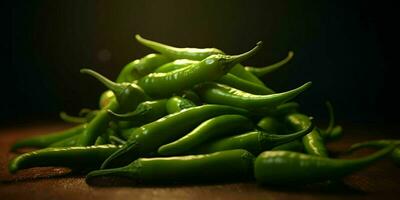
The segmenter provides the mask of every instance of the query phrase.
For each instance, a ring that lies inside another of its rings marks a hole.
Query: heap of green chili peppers
[[[227,55],[217,48],[177,48],[143,38],[136,34],[136,40],[143,45],[157,51],[132,62],[123,67],[118,77],[113,81],[90,69],[82,69],[81,73],[91,76],[107,88],[99,99],[98,109],[83,109],[79,116],[70,116],[63,112],[59,115],[63,120],[77,124],[72,128],[62,131],[19,140],[11,148],[12,152],[29,146],[40,149],[22,154],[9,161],[9,171],[13,173],[23,169],[45,166],[56,166],[67,167],[79,172],[89,172],[86,176],[87,183],[96,184],[104,178],[117,177],[127,178],[137,183],[155,184],[160,183],[178,183],[248,179],[254,179],[261,183],[277,185],[286,185],[317,182],[341,178],[363,168],[390,153],[396,164],[400,163],[400,150],[396,147],[400,142],[391,140],[372,141],[353,145],[348,152],[365,147],[381,149],[366,157],[355,159],[341,159],[329,158],[329,152],[325,144],[341,137],[343,127],[335,125],[332,105],[327,104],[330,115],[330,125],[325,129],[315,126],[311,117],[299,111],[300,104],[294,101],[295,97],[306,91],[311,85],[311,81],[288,91],[278,92],[267,86],[259,78],[278,69],[291,60],[294,52],[289,52],[287,57],[277,63],[260,68],[245,66],[240,64],[256,54],[263,44],[259,41],[253,49],[238,55]]]

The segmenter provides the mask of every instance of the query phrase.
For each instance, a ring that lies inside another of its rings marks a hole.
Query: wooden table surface
[[[0,199],[4,200],[19,199],[90,199],[174,199],[244,199],[248,200],[255,199],[370,199],[400,199],[400,170],[388,159],[382,160],[365,169],[345,178],[342,182],[316,184],[293,187],[281,187],[261,186],[253,181],[232,183],[218,183],[199,185],[150,186],[143,186],[115,185],[107,187],[96,187],[87,185],[84,180],[84,176],[67,174],[68,170],[60,168],[36,168],[24,170],[14,175],[10,175],[7,170],[7,162],[17,155],[8,151],[11,144],[18,139],[26,137],[63,129],[68,126],[64,124],[48,124],[44,125],[32,125],[23,127],[5,128],[0,129]],[[394,138],[399,140],[400,136],[395,129],[383,126],[359,124],[347,124],[345,128],[345,135],[341,140],[328,144],[330,151],[336,155],[353,143],[370,139]],[[363,150],[353,154],[354,157],[368,154],[373,151]]]

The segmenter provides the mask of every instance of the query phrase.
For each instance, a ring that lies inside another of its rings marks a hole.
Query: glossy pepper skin
[[[314,128],[311,132],[303,137],[302,140],[304,147],[305,151],[309,154],[314,155],[325,157],[328,157],[328,152],[326,148],[323,140],[318,129]],[[287,115],[285,119],[291,127],[295,130],[299,130],[303,129],[308,126],[311,122],[310,118],[308,116],[298,113],[292,113],[294,114]]]
[[[135,110],[131,112],[123,114],[118,114],[112,111],[113,110],[108,110],[109,115],[111,116],[113,120],[115,120],[119,121],[119,128],[129,128],[143,125],[151,122],[163,117],[168,114],[167,111],[166,107],[167,99],[161,99],[159,100],[149,101],[145,101],[139,104]]]
[[[283,135],[271,134],[266,132],[260,131],[254,131],[238,135],[228,137],[217,140],[200,146],[191,151],[197,154],[214,152],[232,149],[245,149],[254,154],[257,155],[262,152],[270,149],[274,147],[294,140],[305,135],[310,132],[313,128],[312,124],[308,125],[310,126],[304,129],[294,133],[290,134]]]
[[[333,179],[337,179],[350,174],[367,166],[381,158],[382,158],[393,150],[394,146],[390,146],[371,155],[361,158],[351,160],[335,159],[287,151],[267,151],[262,153],[256,158],[254,168],[254,174],[257,181],[261,183],[276,185],[289,185],[311,183]]]
[[[135,182],[140,183],[152,184],[161,183],[197,183],[207,181],[235,180],[248,179],[252,177],[253,169],[254,156],[246,150],[237,149],[233,150],[223,151],[210,154],[181,156],[160,158],[140,158],[128,165],[123,167],[111,169],[92,171],[86,177],[86,182],[89,184],[96,184],[96,178],[111,176],[125,177]]]
[[[290,61],[293,57],[294,53],[291,51],[290,50],[286,58],[278,62],[271,65],[259,68],[251,67],[248,66],[246,67],[245,68],[246,71],[250,72],[256,76],[259,77],[265,76],[265,75],[270,73],[278,69]]]
[[[170,72],[175,70],[184,68],[189,66],[193,64],[197,64],[201,61],[194,60],[184,59],[179,59],[165,64],[157,68],[154,72],[158,73],[162,72],[160,73]]]
[[[352,152],[362,148],[382,148],[391,145],[395,145],[399,146],[400,144],[400,140],[370,140],[372,141],[367,141],[354,144],[348,149],[348,152]],[[391,158],[396,165],[399,166],[400,166],[400,147],[396,147],[391,154]]]
[[[57,132],[44,135],[35,136],[33,137],[20,140],[14,143],[11,148],[11,151],[14,151],[20,148],[27,147],[43,148],[48,146],[54,143],[73,136],[78,135],[83,132],[85,128],[85,124],[81,124],[83,125],[78,125],[72,128],[63,131],[59,131]]]
[[[130,82],[132,82],[150,73],[154,72],[154,70],[163,65],[166,63],[171,61],[171,59],[163,55],[159,54],[149,54],[144,57],[140,59],[135,60],[132,62],[123,67],[123,68],[118,76],[116,80],[117,83]]]
[[[175,141],[164,145],[157,149],[160,155],[165,155],[169,156],[174,155],[180,155],[184,154],[188,152],[195,147],[208,141],[214,138],[222,137],[244,132],[249,131],[255,127],[251,120],[246,117],[239,115],[222,115],[210,119],[202,123],[197,127],[189,133]]]
[[[258,127],[262,130],[269,133],[276,134],[285,134],[287,131],[283,123],[275,117],[270,116],[266,116],[264,117],[258,121],[257,126]]]
[[[189,108],[197,106],[193,102],[188,99],[182,97],[176,96],[172,97],[166,102],[166,109],[169,115],[170,114],[171,114],[182,111],[183,110]]]
[[[209,56],[219,54],[224,54],[221,50],[214,48],[180,48],[174,47],[164,44],[146,39],[142,38],[139,34],[135,35],[136,40],[143,45],[161,53],[162,54],[174,60],[180,59],[201,60],[205,59]]]
[[[101,169],[108,167],[117,165],[120,166],[127,164],[138,158],[153,152],[156,152],[159,147],[175,140],[181,137],[190,131],[204,121],[219,115],[230,114],[237,114],[246,115],[250,114],[246,110],[229,106],[217,105],[204,105],[183,110],[180,112],[168,115],[158,120],[145,125],[133,130],[127,143],[123,147],[123,148],[116,152],[105,161],[102,165]]]
[[[138,104],[148,99],[147,95],[144,92],[140,87],[135,84],[131,83],[117,83],[113,82],[96,72],[92,70],[88,69],[81,69],[81,73],[89,74],[98,80],[111,90],[112,90],[116,98],[111,101],[107,106],[100,110],[92,120],[88,123],[86,128],[77,144],[79,146],[88,146],[94,144],[99,135],[105,132],[111,119],[107,111],[107,110],[111,110],[115,112],[125,112],[133,110],[137,107]]]
[[[115,99],[115,97],[114,92],[110,90],[107,90],[101,94],[99,101],[99,108],[101,109],[105,107],[114,99]]]
[[[234,106],[251,110],[260,111],[264,109],[273,109],[277,106],[286,102],[294,98],[299,94],[306,90],[311,86],[311,81],[295,89],[289,91],[267,95],[256,95],[245,92],[220,84],[209,82],[206,83],[200,84],[195,88],[196,91],[204,102],[214,104],[218,104]]]
[[[169,97],[172,94],[178,93],[186,89],[190,89],[195,85],[203,82],[216,80],[225,74],[237,63],[247,59],[258,51],[261,45],[261,41],[253,49],[245,53],[236,56],[220,55],[212,55],[206,58],[197,64],[193,64],[188,67],[164,73],[152,73],[138,80],[137,83],[150,97],[155,98]]]
[[[233,73],[228,73],[224,75],[218,80],[216,80],[216,82],[228,85],[229,86],[251,93],[256,94],[270,94],[275,93],[272,89],[265,87],[267,86],[262,86],[251,81],[244,79],[232,74]],[[186,67],[190,65],[199,63],[199,61],[196,61],[184,59],[179,59],[181,60],[176,60],[170,63],[168,63],[158,68],[155,72],[168,72]]]
[[[78,147],[54,148],[48,148],[35,151],[23,154],[18,156],[12,160],[9,164],[9,172],[14,173],[19,170],[24,169],[35,167],[54,166],[61,167],[65,167],[85,169],[94,169],[98,168],[103,161],[120,147],[113,145],[96,145],[98,146]]]

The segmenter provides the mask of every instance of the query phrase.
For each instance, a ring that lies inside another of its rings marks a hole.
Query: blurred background
[[[5,89],[2,93],[0,105],[0,126],[22,125],[39,121],[60,121],[57,114],[62,110],[74,115],[82,108],[96,108],[99,96],[105,88],[91,77],[79,73],[80,68],[91,68],[114,80],[125,64],[153,52],[134,41],[134,34],[141,34],[143,37],[179,47],[216,47],[230,54],[237,54],[249,50],[261,39],[264,43],[264,47],[258,54],[243,64],[254,66],[263,66],[271,64],[284,58],[290,50],[295,51],[294,59],[285,67],[263,78],[268,86],[278,91],[284,91],[298,86],[308,81],[313,81],[313,86],[297,99],[302,105],[303,111],[322,120],[327,118],[324,102],[329,99],[335,107],[338,120],[358,123],[386,123],[396,121],[397,99],[393,96],[398,90],[395,56],[394,39],[398,36],[393,30],[398,23],[395,17],[395,6],[389,2],[377,4],[359,0],[353,1],[291,1],[287,0],[245,1],[224,0],[180,1],[145,0],[107,1],[81,0],[59,1],[44,0],[26,1],[17,0],[7,3],[7,11],[3,13],[5,19],[2,46],[1,80]]]

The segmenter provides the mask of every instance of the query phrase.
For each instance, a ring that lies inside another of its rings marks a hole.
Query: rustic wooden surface
[[[85,184],[83,176],[68,174],[68,169],[54,168],[35,168],[21,171],[15,175],[10,175],[7,171],[7,162],[16,155],[8,151],[11,144],[18,139],[30,136],[63,129],[68,126],[61,124],[51,124],[49,125],[33,125],[24,127],[0,129],[0,199],[4,200],[15,199],[103,199],[244,199],[248,200],[255,199],[370,199],[399,199],[400,189],[400,170],[388,159],[380,161],[369,167],[346,178],[340,182],[315,184],[295,187],[281,187],[261,186],[253,181],[233,183],[219,183],[196,185],[152,186],[143,186],[115,185],[107,187],[95,187]],[[345,135],[341,140],[329,144],[329,148],[334,155],[338,155],[352,143],[371,139],[392,138],[399,139],[400,134],[396,133],[396,128],[375,125],[347,124],[345,128]],[[352,156],[365,155],[373,151],[364,150],[356,153]]]

